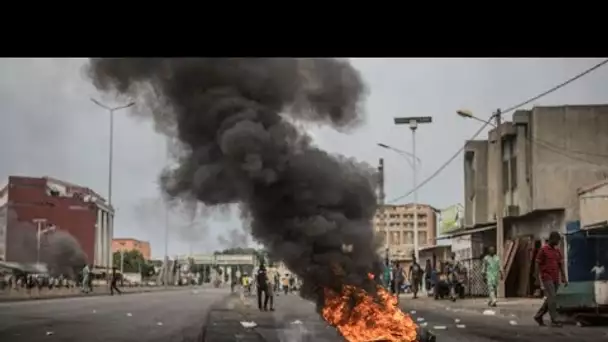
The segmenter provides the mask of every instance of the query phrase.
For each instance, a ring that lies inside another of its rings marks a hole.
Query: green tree
[[[141,273],[143,277],[146,277],[154,275],[154,266],[146,261],[140,251],[134,250],[130,251],[124,251],[124,257],[122,256],[120,251],[118,251],[113,254],[113,264],[119,271],[121,268],[121,260],[123,263],[122,268],[125,273]]]

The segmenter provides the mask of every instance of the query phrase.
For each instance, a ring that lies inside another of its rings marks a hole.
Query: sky
[[[331,152],[355,158],[376,166],[380,157],[385,159],[387,202],[410,191],[413,185],[413,172],[407,160],[395,152],[377,147],[378,142],[412,153],[412,136],[407,126],[395,126],[392,118],[398,116],[431,116],[434,123],[420,126],[416,134],[417,154],[421,160],[417,180],[423,181],[449,158],[475,133],[482,123],[456,116],[457,109],[470,109],[476,116],[487,118],[498,108],[507,108],[545,91],[601,61],[597,59],[521,59],[351,59],[353,66],[359,70],[370,91],[365,108],[367,120],[359,127],[349,132],[337,132],[329,128],[310,126],[305,127],[319,146]],[[110,107],[125,104],[100,95],[84,75],[85,59],[8,59],[0,59],[0,105],[3,121],[0,125],[0,183],[4,183],[9,175],[50,176],[88,187],[105,197],[108,192],[109,113],[89,100],[94,97]],[[236,208],[198,209],[195,220],[191,210],[172,210],[165,220],[166,207],[161,197],[157,181],[160,171],[169,164],[165,138],[155,132],[151,122],[136,119],[126,110],[115,114],[114,143],[113,204],[116,208],[115,237],[130,237],[150,241],[154,258],[162,256],[165,250],[165,222],[169,223],[168,249],[170,254],[203,253],[239,244],[250,243]],[[527,108],[537,105],[608,104],[608,67],[604,67],[541,99]],[[418,201],[440,209],[463,201],[463,159],[460,155],[454,162],[418,192]],[[395,203],[407,203],[414,199],[410,196]]]

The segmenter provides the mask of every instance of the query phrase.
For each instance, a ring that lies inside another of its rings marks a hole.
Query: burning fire
[[[375,341],[398,342],[415,342],[417,337],[416,326],[412,319],[398,308],[398,299],[379,285],[377,298],[363,290],[352,286],[345,286],[340,294],[325,288],[325,300],[322,315],[327,322],[338,329],[345,339],[350,342],[368,342]]]

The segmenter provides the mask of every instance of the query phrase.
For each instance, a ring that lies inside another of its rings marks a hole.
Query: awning
[[[475,228],[465,229],[456,231],[437,237],[436,240],[443,240],[472,234],[482,232],[496,229],[496,225],[490,225],[490,226]]]

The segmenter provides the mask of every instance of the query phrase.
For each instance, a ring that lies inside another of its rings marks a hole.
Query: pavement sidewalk
[[[532,298],[506,298],[498,301],[497,307],[488,307],[486,298],[473,298],[461,299],[454,302],[447,300],[438,300],[425,296],[420,296],[414,300],[410,294],[400,295],[400,301],[407,301],[409,307],[430,308],[490,315],[498,315],[507,317],[530,318],[535,314],[542,304],[542,299]]]
[[[36,288],[29,290],[23,289],[0,292],[0,302],[9,302],[20,301],[39,300],[80,297],[84,297],[108,295],[110,294],[109,287],[105,286],[100,287],[95,287],[91,293],[83,294],[80,288],[62,289],[56,289],[50,290],[46,288],[39,290]],[[187,288],[175,286],[171,287],[165,287],[159,286],[157,287],[127,287],[119,288],[124,294],[143,293],[161,291],[167,291],[183,289]]]

